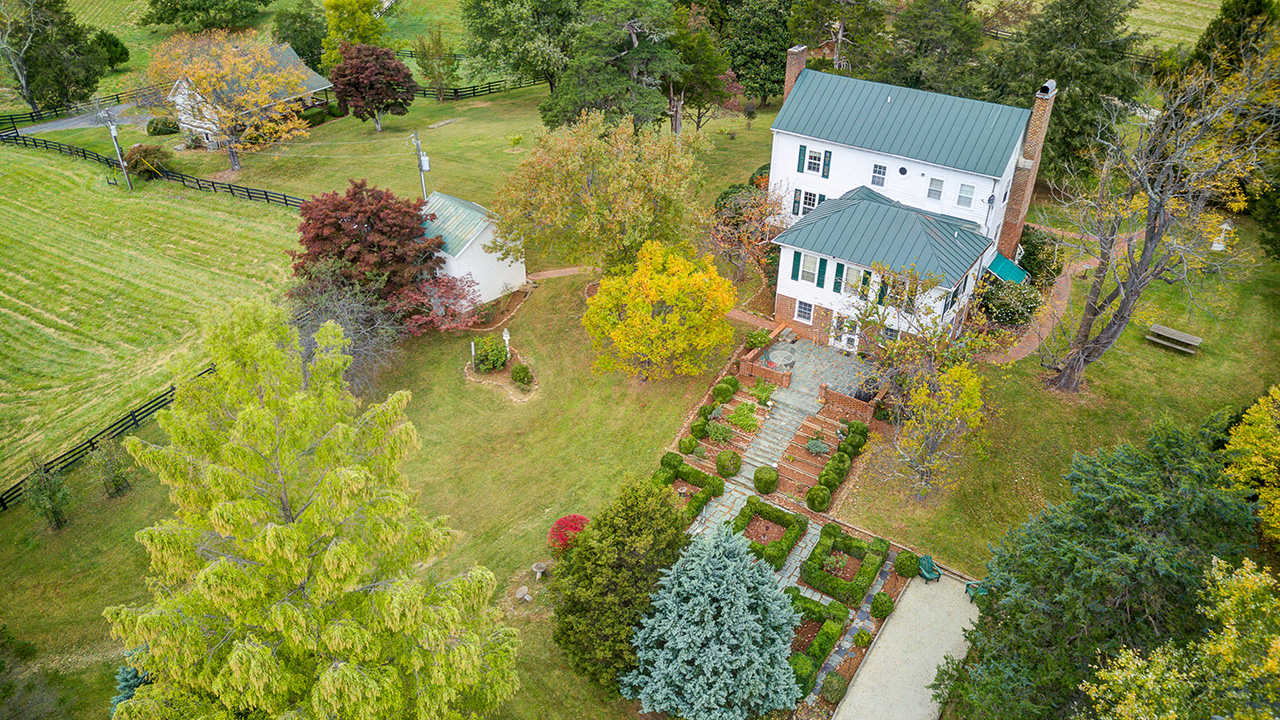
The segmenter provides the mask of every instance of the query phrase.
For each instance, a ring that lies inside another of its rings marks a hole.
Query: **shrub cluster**
[[[879,591],[874,596],[871,605],[871,615],[877,619],[886,617],[894,610],[894,601],[885,591]]]
[[[330,117],[326,108],[322,107],[316,107],[302,111],[298,116],[307,123],[308,127],[315,127],[327,121]]]
[[[775,385],[758,377],[750,391],[758,404],[763,406],[767,404],[776,389]]]
[[[905,550],[898,554],[894,562],[894,569],[897,574],[902,577],[907,578],[916,577],[919,573],[919,558],[913,551]]]
[[[720,442],[726,442],[732,439],[736,433],[726,424],[714,421],[708,421],[705,427],[706,432],[713,441]]]
[[[860,454],[868,438],[869,430],[865,423],[858,421],[845,421],[845,438],[838,444],[837,451],[848,455],[850,459],[855,458]]]
[[[724,482],[721,478],[709,475],[687,464],[681,464],[677,468],[661,467],[654,473],[653,478],[655,482],[666,485],[670,485],[678,478],[701,489],[688,502],[685,507],[686,522],[692,522],[712,498],[724,494]]]
[[[691,423],[690,430],[690,435],[694,438],[700,440],[708,437],[709,433],[708,426],[708,420],[704,419],[700,419]]]
[[[885,560],[885,555],[872,552],[870,543],[847,535],[833,522],[823,527],[817,545],[801,566],[800,577],[810,586],[847,604],[860,604],[868,592]],[[846,581],[825,571],[823,566],[827,558],[837,550],[862,561],[853,581]]]
[[[812,660],[806,653],[795,652],[787,659],[795,674],[797,684],[800,688],[802,698],[807,696],[812,690],[815,681],[817,669]]]
[[[749,332],[746,336],[745,345],[747,349],[756,349],[765,347],[769,345],[771,340],[768,332],[762,329]]]
[[[560,558],[571,549],[577,536],[585,527],[589,519],[579,514],[571,514],[559,518],[552,526],[548,534],[547,541],[555,557]]]
[[[734,476],[740,471],[742,463],[742,458],[738,453],[732,450],[724,450],[717,455],[716,460],[716,469],[718,474],[724,478],[729,478]]]
[[[511,377],[512,381],[523,389],[528,390],[532,385],[534,378],[531,370],[528,365],[521,363],[513,366]]]
[[[710,419],[715,411],[718,407],[718,404],[714,403],[712,404],[704,405],[700,407],[697,414],[700,419],[705,420]]]
[[[673,452],[667,452],[662,457],[660,461],[660,466],[676,471],[683,463],[683,459],[680,454]]]
[[[759,423],[754,413],[755,407],[754,403],[744,402],[735,407],[726,420],[730,423],[741,429],[745,432],[756,432],[759,428]]]
[[[843,627],[843,621],[825,620],[812,642],[807,653],[817,666],[821,667],[834,648],[842,633]]]
[[[833,704],[838,704],[843,698],[847,692],[848,682],[843,676],[836,672],[828,672],[824,678],[820,691],[820,696],[827,702]]]
[[[158,117],[149,119],[146,125],[146,134],[149,136],[159,136],[176,134],[180,132],[179,126],[174,119]]]
[[[1063,260],[1054,240],[1049,234],[1028,225],[1024,227],[1021,239],[1021,245],[1024,251],[1018,263],[1028,273],[1030,284],[1041,288],[1053,285],[1063,268]]]
[[[486,335],[475,341],[475,356],[474,363],[476,371],[483,373],[493,372],[505,366],[509,358],[506,346],[501,337],[496,335]]]
[[[870,645],[872,639],[870,634],[866,629],[860,629],[853,637],[853,644],[860,647],[866,647]]]
[[[791,599],[793,608],[807,620],[818,622],[834,621],[842,625],[848,619],[849,609],[844,603],[834,600],[825,604],[801,594],[799,586],[790,586],[783,590]]]
[[[762,187],[762,182],[767,183],[770,172],[770,163],[765,163],[756,170],[749,176],[748,183],[751,187]]]
[[[1006,326],[1017,326],[1027,324],[1034,316],[1042,301],[1042,297],[1038,289],[1031,284],[1012,283],[996,280],[990,280],[982,291],[982,305],[989,318],[995,323]]]
[[[733,532],[737,534],[743,532],[753,516],[758,515],[766,520],[773,522],[786,528],[785,534],[779,539],[765,546],[755,541],[750,541],[751,550],[761,559],[768,563],[777,570],[781,569],[787,556],[807,530],[808,519],[801,515],[788,512],[767,503],[753,494],[733,522]]]
[[[169,149],[156,145],[137,144],[130,147],[124,156],[125,165],[130,173],[145,180],[150,180],[160,177],[160,171],[168,169],[168,165],[173,161],[173,154]]]
[[[678,440],[678,447],[680,452],[687,455],[688,454],[693,453],[698,444],[697,439],[691,436],[687,436]]]
[[[830,507],[832,498],[830,490],[826,487],[822,485],[818,485],[809,489],[806,493],[805,498],[806,506],[811,510],[815,512],[824,512]]]
[[[777,470],[768,466],[759,466],[754,472],[753,481],[756,492],[762,495],[766,495],[773,492],[777,489],[779,476]]]

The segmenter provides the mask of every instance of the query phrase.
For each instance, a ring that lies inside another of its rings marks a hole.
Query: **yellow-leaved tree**
[[[202,336],[218,371],[179,388],[173,406],[158,417],[170,444],[156,445],[130,437],[127,450],[169,488],[175,515],[135,535],[151,557],[151,603],[105,610],[114,636],[135,649],[128,662],[154,680],[117,707],[116,720],[271,718],[427,719],[476,717],[497,706],[518,688],[514,665],[518,639],[490,602],[495,577],[482,567],[440,580],[431,564],[451,546],[452,533],[442,520],[422,518],[398,466],[419,442],[414,426],[403,415],[410,396],[404,390],[362,410],[343,383],[347,343],[335,322],[321,326],[309,365],[282,310],[261,302],[240,302],[213,315]]]
[[[598,291],[589,301],[583,322],[598,352],[597,367],[604,372],[619,370],[648,379],[666,378],[675,375],[695,375],[703,371],[709,358],[732,340],[733,333],[725,317],[737,298],[733,285],[719,274],[709,254],[692,261],[681,253],[658,242],[648,242],[641,248],[634,272],[602,278]]]
[[[894,442],[899,460],[915,479],[918,492],[923,495],[946,486],[946,471],[950,463],[960,455],[963,440],[982,427],[985,419],[982,380],[966,362],[951,367],[938,375],[935,382],[921,382],[912,389],[905,404],[906,419]]]
[[[304,68],[286,61],[280,50],[274,50],[253,31],[231,34],[224,30],[215,30],[193,35],[182,33],[173,36],[155,49],[148,70],[149,80],[159,88],[155,103],[174,115],[182,125],[227,153],[232,170],[239,170],[241,153],[289,140],[306,137],[308,125],[297,115],[302,106],[298,99],[306,94]]]
[[[1233,458],[1226,472],[1238,485],[1248,491],[1259,495],[1258,513],[1264,533],[1274,541],[1280,541],[1280,385],[1274,387],[1254,405],[1246,411],[1242,420],[1231,431],[1228,449]]]

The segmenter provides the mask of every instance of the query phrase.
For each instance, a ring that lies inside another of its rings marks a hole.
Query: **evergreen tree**
[[[443,579],[434,567],[451,545],[452,533],[443,521],[422,518],[398,466],[419,441],[415,428],[403,415],[410,394],[402,391],[362,409],[343,384],[346,341],[334,322],[320,327],[312,361],[307,363],[282,309],[245,300],[217,312],[203,332],[203,342],[218,371],[180,387],[170,408],[158,416],[170,442],[162,447],[130,437],[127,449],[169,488],[176,515],[136,534],[150,556],[152,602],[140,607],[116,607],[105,610],[114,635],[130,647],[145,646],[129,663],[154,679],[117,707],[116,720],[211,718],[470,718],[491,710],[514,693],[516,637],[490,602],[496,583],[492,574],[479,566]]]
[[[53,108],[87,100],[93,95],[107,68],[104,52],[93,40],[93,29],[78,22],[66,5],[66,0],[36,0],[42,8],[43,18],[26,53],[25,66],[28,100],[32,107]]]
[[[969,3],[958,0],[912,0],[894,20],[891,47],[883,69],[883,80],[891,84],[964,97],[973,97],[977,92],[975,77],[983,38],[981,21],[973,14]]]
[[[318,72],[322,66],[321,59],[324,38],[327,34],[327,27],[324,11],[312,0],[299,0],[294,6],[277,12],[273,29],[273,37],[277,43],[288,43],[303,62],[309,67]]]
[[[794,629],[800,620],[767,564],[756,560],[745,538],[722,526],[699,536],[659,583],[660,588],[652,599],[653,606],[633,636],[638,668],[619,679],[623,696],[640,700],[645,712],[664,712],[689,720],[742,720],[794,705],[801,693],[788,660]]]
[[[1252,543],[1254,519],[1242,492],[1229,486],[1222,474],[1227,455],[1218,449],[1225,441],[1226,420],[1218,415],[1200,429],[1181,430],[1164,421],[1151,429],[1144,443],[1100,450],[1093,456],[1077,456],[1065,478],[1072,484],[1072,499],[1048,509],[1008,535],[994,547],[980,604],[981,619],[965,633],[971,650],[968,658],[948,658],[938,673],[935,698],[971,720],[1026,720],[1068,717],[1085,710],[1087,699],[1080,684],[1092,677],[1100,655],[1109,656],[1124,647],[1144,649],[1166,641],[1182,642],[1203,635],[1208,623],[1196,613],[1212,558],[1238,559]]]
[[[791,40],[786,20],[791,8],[790,0],[746,0],[729,21],[729,35],[723,43],[730,64],[748,96],[760,97],[760,106],[767,106],[769,96],[781,96],[784,90],[786,57]]]
[[[650,595],[657,585],[662,571],[674,564],[688,541],[684,518],[669,487],[645,479],[626,483],[613,503],[596,516],[574,539],[573,549],[557,567],[553,578],[555,598],[554,638],[576,670],[603,687],[614,688],[618,675],[634,668],[636,662],[631,640],[634,629],[650,606]]]
[[[683,74],[686,68],[669,39],[673,31],[674,8],[669,0],[590,0],[585,5],[582,22],[572,42],[569,61],[556,89],[539,107],[544,124],[552,129],[574,121],[586,110],[603,110],[611,121],[629,115],[638,126],[661,121],[669,103],[662,92],[665,79]]]
[[[1188,61],[1207,67],[1212,63],[1224,75],[1239,69],[1243,57],[1250,45],[1257,43],[1280,18],[1280,5],[1274,0],[1223,0],[1219,13],[1204,30],[1190,56]]]
[[[686,109],[692,109],[697,129],[710,118],[710,108],[728,101],[732,98],[731,76],[727,76],[728,63],[716,46],[705,17],[691,10],[679,8],[675,16],[675,31],[670,39],[684,68],[682,72],[667,77],[665,88],[669,103],[668,111],[672,132],[679,134],[682,130]]]
[[[93,44],[100,50],[102,58],[108,67],[114,72],[116,68],[129,60],[130,54],[126,45],[116,35],[105,29],[99,29],[92,37]]]
[[[789,24],[795,42],[812,48],[830,43],[833,51],[831,60],[835,70],[840,73],[861,76],[873,73],[880,67],[886,50],[885,31],[887,8],[881,2],[861,0],[799,0],[791,13]]]
[[[1002,45],[987,67],[986,82],[990,101],[1029,108],[1036,90],[1048,79],[1055,79],[1059,87],[1042,154],[1042,172],[1057,176],[1084,163],[1101,127],[1111,125],[1112,115],[1123,110],[1116,106],[1134,103],[1143,86],[1132,61],[1125,56],[1136,51],[1146,36],[1128,29],[1128,17],[1140,0],[1049,0],[1028,26]]]
[[[174,25],[193,30],[202,30],[218,28],[228,29],[247,25],[272,0],[149,0],[149,11],[138,21],[144,25]]]

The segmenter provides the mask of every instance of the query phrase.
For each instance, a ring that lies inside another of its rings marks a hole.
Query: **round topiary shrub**
[[[697,414],[701,419],[705,420],[710,418],[719,405],[715,404],[708,404],[700,407]]]
[[[831,501],[831,493],[829,489],[822,485],[818,485],[809,489],[805,496],[806,505],[811,510],[817,512],[824,512],[830,507]]]
[[[740,381],[735,375],[728,375],[720,381],[723,384],[729,385],[731,387],[732,391],[736,393],[740,387]]]
[[[872,639],[870,634],[866,629],[860,629],[853,637],[853,644],[860,647],[866,647],[870,645]]]
[[[579,514],[571,514],[559,518],[552,526],[548,534],[548,544],[556,558],[560,558],[572,548],[577,536],[585,527],[589,519]]]
[[[534,377],[530,368],[524,363],[513,365],[511,377],[512,381],[523,388],[527,389],[532,385]]]
[[[687,455],[693,452],[698,445],[697,439],[691,436],[687,436],[680,439],[678,445],[680,452]]]
[[[871,615],[878,619],[886,617],[894,610],[894,601],[885,591],[879,591],[874,596],[871,605]]]
[[[1010,283],[993,279],[982,291],[982,307],[993,322],[1005,326],[1019,326],[1028,323],[1034,316],[1042,301],[1042,297],[1038,289],[1030,284]]]
[[[716,465],[717,473],[722,477],[729,478],[735,475],[740,471],[742,462],[741,457],[737,452],[730,450],[724,450],[717,455],[716,460]]]
[[[843,698],[847,691],[848,684],[844,677],[837,672],[831,671],[824,678],[820,692],[822,699],[831,704],[838,704]]]
[[[673,452],[667,452],[661,458],[660,463],[662,466],[673,470],[678,469],[683,463],[683,459],[679,453]]]
[[[768,466],[760,466],[754,472],[753,481],[756,492],[762,495],[766,495],[773,492],[777,489],[779,476],[777,470]]]
[[[693,438],[700,440],[706,438],[708,435],[707,425],[709,421],[703,419],[692,422],[690,428],[690,433]]]
[[[847,434],[851,437],[857,436],[862,438],[864,442],[869,435],[869,429],[867,425],[861,421],[846,421],[846,426]]]
[[[720,382],[712,388],[712,395],[715,400],[720,403],[724,403],[730,400],[734,394],[734,390],[728,383]]]
[[[916,577],[919,573],[919,558],[913,551],[905,550],[898,554],[894,562],[894,569],[897,574],[902,577],[907,578]]]
[[[157,136],[177,134],[181,130],[175,120],[168,118],[153,118],[147,121],[146,130],[147,136]]]

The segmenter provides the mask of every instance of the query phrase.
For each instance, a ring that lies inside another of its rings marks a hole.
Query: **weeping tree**
[[[1280,138],[1280,44],[1274,31],[1249,48],[1237,72],[1219,78],[1212,67],[1196,65],[1161,86],[1164,110],[1147,118],[1131,119],[1118,110],[1112,122],[1101,130],[1089,177],[1075,176],[1058,190],[1074,215],[1081,239],[1063,238],[1061,243],[1095,258],[1082,307],[1041,346],[1042,363],[1055,372],[1049,385],[1062,391],[1078,392],[1086,369],[1111,349],[1140,307],[1145,291],[1156,282],[1182,287],[1194,301],[1200,289],[1246,263],[1219,207],[1241,212],[1247,201],[1238,179],[1257,175]]]

